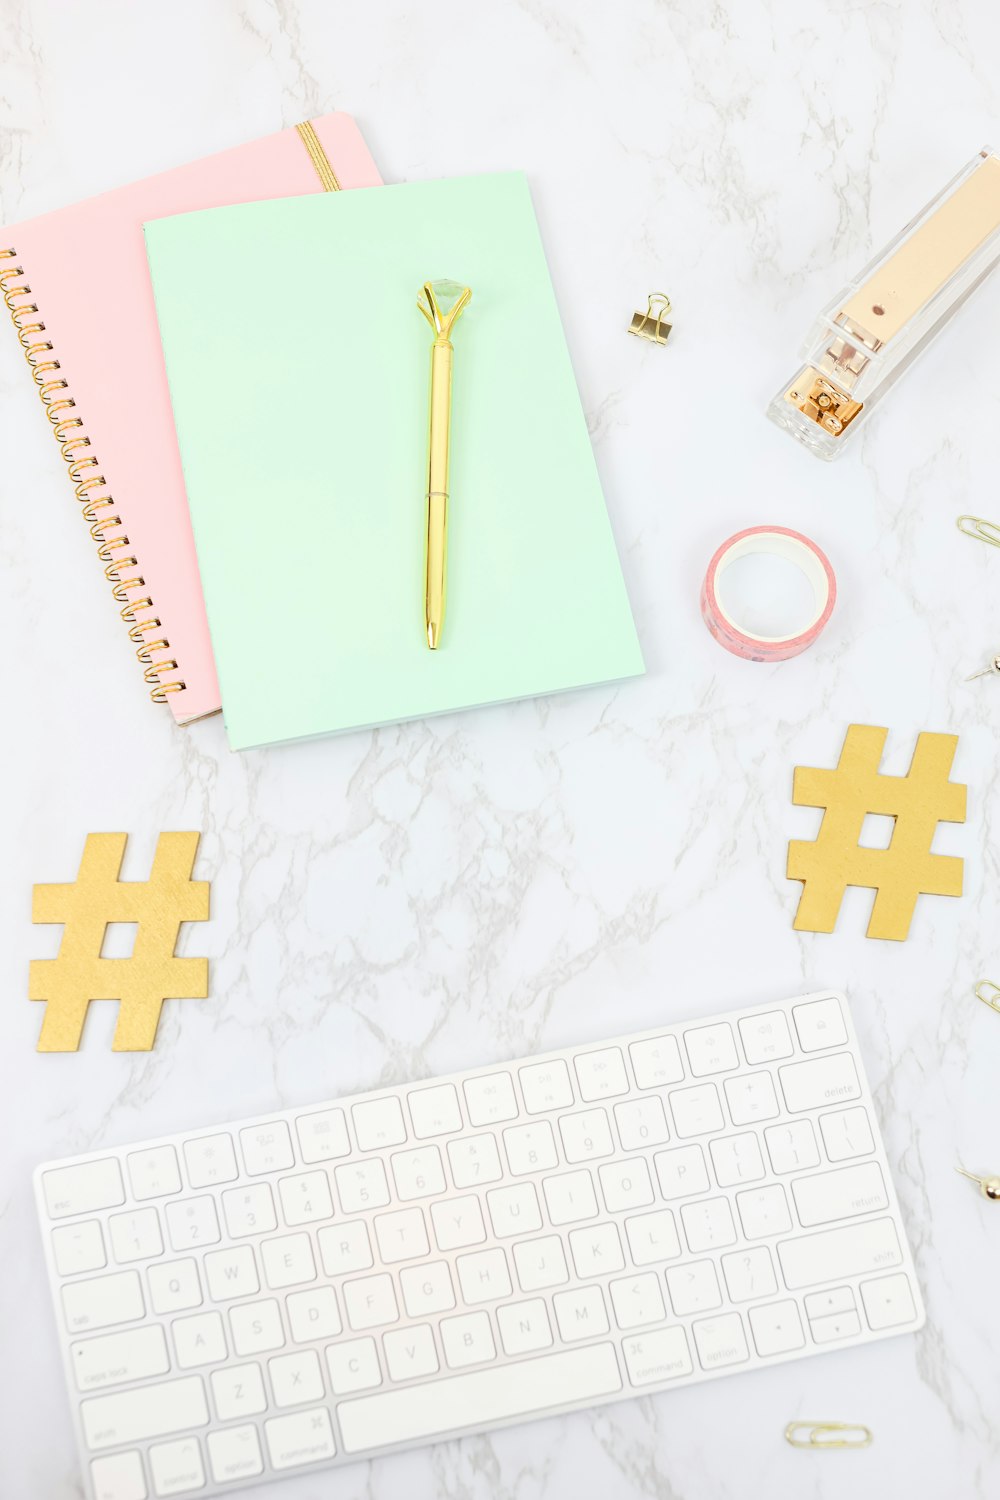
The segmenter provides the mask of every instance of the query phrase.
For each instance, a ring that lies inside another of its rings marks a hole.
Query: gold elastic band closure
[[[327,156],[311,121],[305,121],[297,125],[296,129],[309,155],[325,192],[341,191],[341,185]]]

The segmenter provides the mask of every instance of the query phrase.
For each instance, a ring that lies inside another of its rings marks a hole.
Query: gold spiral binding
[[[131,598],[131,593],[146,586],[96,455],[79,452],[91,448],[91,440],[82,430],[84,423],[78,415],[63,415],[74,410],[76,405],[54,353],[36,302],[30,301],[31,290],[13,247],[0,249],[0,293],[3,297],[72,482],[115,599],[125,607],[121,611],[154,703],[165,703],[169,694],[185,690],[184,680],[162,681],[163,674],[179,671],[177,661],[168,656],[155,659],[153,653],[171,651],[168,639],[146,640],[147,632],[163,629],[150,597]],[[140,619],[139,612],[148,610],[150,615]],[[132,576],[122,576],[126,570],[135,570]]]

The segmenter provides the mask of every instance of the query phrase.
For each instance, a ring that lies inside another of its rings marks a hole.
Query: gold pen
[[[472,290],[448,279],[424,283],[417,305],[435,332],[431,353],[425,576],[425,623],[428,648],[434,650],[440,647],[446,604],[447,541],[450,421],[453,346],[450,341],[451,329],[472,297]]]

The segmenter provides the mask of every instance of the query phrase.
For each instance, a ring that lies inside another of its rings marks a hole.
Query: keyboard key
[[[397,1321],[399,1315],[392,1276],[383,1273],[345,1283],[342,1289],[348,1324],[356,1332]]]
[[[305,1403],[322,1400],[325,1393],[319,1357],[312,1349],[273,1357],[268,1362],[268,1369],[275,1406],[285,1408]]]
[[[811,1320],[837,1313],[856,1310],[856,1303],[853,1290],[847,1286],[807,1294],[803,1300],[807,1317]]]
[[[670,1095],[670,1104],[673,1116],[675,1133],[681,1140],[723,1129],[725,1124],[717,1089],[714,1084],[705,1084],[673,1091]]]
[[[862,1282],[860,1289],[868,1324],[874,1332],[915,1322],[917,1315],[909,1279],[903,1272],[898,1274]]]
[[[367,1227],[364,1221],[358,1220],[322,1228],[318,1234],[318,1242],[324,1271],[329,1277],[336,1277],[373,1267],[373,1259]]]
[[[58,1227],[52,1231],[52,1246],[57,1270],[61,1276],[69,1276],[102,1268],[107,1264],[100,1222],[96,1219]]]
[[[262,1242],[260,1251],[266,1283],[270,1289],[276,1290],[316,1280],[316,1268],[309,1234],[301,1232]]]
[[[439,1326],[446,1363],[450,1369],[462,1369],[494,1359],[497,1354],[489,1318],[485,1312],[477,1312],[444,1319]],[[344,1406],[338,1410],[346,1448],[348,1441],[343,1424]],[[406,1393],[412,1396],[422,1388]]]
[[[552,1303],[561,1338],[564,1343],[570,1343],[602,1335],[610,1330],[603,1294],[599,1286],[593,1285],[557,1293],[553,1296]]]
[[[728,1023],[718,1023],[687,1030],[683,1034],[691,1072],[696,1077],[703,1077],[738,1068],[740,1064],[731,1028]]]
[[[736,1194],[736,1202],[745,1237],[749,1240],[767,1237],[788,1232],[792,1226],[784,1190],[780,1184],[771,1184],[764,1187],[746,1190]]]
[[[108,1228],[112,1254],[116,1262],[124,1264],[161,1255],[163,1248],[163,1243],[158,1216],[155,1207],[128,1213],[113,1215],[108,1218]]]
[[[95,1500],[149,1500],[144,1476],[141,1455],[137,1450],[95,1459],[91,1465],[91,1476]]]
[[[552,1346],[553,1340],[545,1300],[538,1298],[515,1303],[510,1303],[497,1308],[497,1319],[502,1345],[506,1354],[513,1356],[534,1352]]]
[[[463,1119],[456,1089],[449,1083],[410,1092],[407,1099],[414,1135],[419,1141],[460,1131],[463,1127]]]
[[[785,1284],[791,1290],[856,1276],[870,1275],[901,1263],[902,1255],[895,1227],[890,1217],[878,1220],[844,1226],[783,1241],[777,1247]]]
[[[542,1227],[542,1220],[535,1188],[532,1183],[522,1183],[493,1189],[485,1194],[493,1233],[496,1238],[503,1239],[518,1235],[533,1233]]]
[[[637,1085],[641,1089],[659,1088],[682,1081],[685,1075],[678,1044],[673,1036],[666,1035],[661,1037],[634,1042],[628,1046]]]
[[[219,1420],[224,1421],[237,1420],[264,1412],[267,1408],[267,1400],[260,1365],[252,1363],[236,1366],[229,1366],[213,1372],[210,1377],[215,1404]]]
[[[456,1306],[450,1270],[447,1261],[437,1261],[417,1267],[408,1267],[400,1272],[400,1283],[405,1307],[409,1317],[417,1318],[452,1309]]]
[[[341,1323],[334,1288],[327,1286],[321,1286],[314,1289],[289,1294],[286,1301],[290,1333],[294,1342],[303,1343],[337,1336],[341,1331]]]
[[[559,1058],[546,1063],[530,1064],[519,1068],[518,1075],[526,1111],[532,1115],[552,1110],[570,1108],[575,1102],[571,1081],[566,1063]]]
[[[329,1414],[324,1406],[313,1410],[268,1420],[264,1425],[269,1454],[275,1470],[282,1471],[308,1463],[315,1463],[335,1456],[336,1450]]]
[[[196,1438],[183,1438],[170,1443],[153,1445],[149,1450],[148,1455],[154,1491],[157,1497],[164,1497],[188,1494],[204,1487],[205,1475],[199,1442]]]
[[[488,1134],[460,1140],[449,1141],[447,1148],[454,1186],[460,1190],[502,1180],[503,1172],[495,1138]]]
[[[688,1262],[681,1266],[667,1268],[665,1276],[674,1312],[679,1316],[713,1309],[723,1305],[714,1263],[708,1259],[696,1262]]]
[[[842,1220],[886,1208],[888,1200],[881,1168],[876,1161],[796,1179],[791,1186],[799,1221],[805,1227]]]
[[[431,1217],[438,1250],[447,1251],[482,1243],[487,1238],[479,1197],[470,1196],[438,1202],[431,1206]]]
[[[368,1160],[336,1167],[334,1173],[342,1211],[349,1214],[386,1206],[391,1202],[384,1164],[378,1157]]]
[[[667,1201],[708,1191],[711,1186],[701,1146],[675,1148],[655,1154],[654,1160],[661,1196]]]
[[[553,1227],[596,1217],[599,1212],[591,1174],[584,1170],[545,1178],[542,1185],[549,1220]]]
[[[776,1118],[780,1112],[773,1082],[770,1073],[762,1072],[726,1079],[723,1083],[731,1121],[736,1126],[755,1124],[764,1120]]]
[[[295,1124],[302,1161],[308,1165],[339,1159],[350,1155],[351,1147],[343,1110],[334,1108],[297,1117]]]
[[[213,1479],[218,1483],[253,1477],[263,1472],[263,1460],[256,1426],[244,1425],[210,1433],[206,1439]]]
[[[828,1048],[846,1045],[848,1040],[847,1033],[839,1001],[833,997],[792,1006],[792,1014],[800,1046],[804,1052],[813,1052]]]
[[[497,1248],[460,1256],[456,1260],[456,1269],[464,1302],[470,1306],[501,1299],[511,1295],[512,1287],[505,1254],[501,1249]]]
[[[709,1145],[716,1181],[721,1188],[758,1180],[766,1175],[757,1136],[749,1131],[738,1135],[715,1138]]]
[[[186,1310],[201,1304],[202,1296],[197,1266],[193,1258],[188,1257],[180,1260],[152,1265],[146,1271],[153,1311],[161,1315]]]
[[[617,1046],[576,1055],[574,1063],[581,1100],[587,1103],[628,1094],[630,1086],[621,1051]]]
[[[609,1163],[599,1166],[598,1173],[601,1189],[608,1212],[613,1213],[645,1207],[654,1204],[654,1195],[647,1165],[644,1158],[638,1156],[629,1160]]]
[[[296,1165],[288,1126],[283,1120],[248,1127],[240,1131],[240,1143],[246,1172],[252,1176],[289,1169]]]
[[[138,1201],[144,1201],[177,1193],[183,1190],[176,1152],[172,1146],[167,1145],[131,1153],[127,1157],[127,1169],[133,1198]]]
[[[100,1160],[47,1170],[42,1175],[42,1187],[48,1213],[51,1219],[82,1214],[120,1205],[126,1201],[120,1166],[114,1158]]]
[[[551,1125],[548,1121],[542,1120],[525,1125],[507,1128],[503,1132],[504,1146],[510,1170],[514,1176],[554,1169],[559,1163]]]
[[[715,1250],[735,1243],[737,1236],[728,1198],[718,1197],[683,1205],[680,1212],[688,1247],[695,1254],[708,1250]]]
[[[629,1336],[622,1345],[630,1383],[636,1388],[690,1374],[693,1369],[683,1326],[673,1327]]]
[[[387,1368],[390,1380],[397,1381],[426,1377],[437,1373],[440,1369],[432,1329],[428,1323],[403,1330],[389,1332],[382,1336]]]
[[[764,1135],[772,1170],[780,1176],[796,1170],[805,1170],[819,1165],[820,1159],[812,1123],[807,1120],[799,1120],[765,1128]]]
[[[72,1345],[72,1364],[78,1390],[82,1392],[96,1390],[108,1386],[136,1381],[167,1373],[170,1365],[163,1328],[156,1324],[123,1332],[99,1336]]]
[[[805,1338],[797,1305],[793,1299],[749,1308],[749,1319],[756,1352],[762,1357],[774,1356],[788,1353],[805,1346]]]
[[[869,1154],[874,1150],[874,1140],[867,1110],[862,1107],[854,1108],[820,1115],[819,1122],[827,1155],[831,1163]],[[816,1161],[803,1164],[807,1166],[818,1164],[818,1154]]]
[[[430,1248],[423,1212],[419,1209],[404,1209],[389,1213],[377,1215],[374,1221],[374,1227],[381,1260],[386,1264],[419,1258],[429,1254]]]
[[[680,1255],[681,1249],[672,1212],[667,1208],[627,1219],[625,1225],[632,1261],[637,1266],[660,1263]]]
[[[695,1321],[691,1328],[702,1369],[709,1370],[746,1362],[750,1357],[741,1317],[738,1313],[731,1313],[720,1317]]]
[[[613,1106],[621,1147],[627,1151],[636,1151],[648,1147],[663,1144],[669,1139],[669,1132],[662,1102],[658,1095],[650,1095],[644,1098],[621,1102]]]
[[[770,1254],[765,1246],[734,1251],[721,1257],[721,1264],[730,1299],[736,1303],[775,1295],[778,1289]]]
[[[278,1185],[283,1217],[286,1225],[293,1228],[301,1225],[331,1218],[334,1213],[328,1178],[323,1171],[315,1171],[282,1178]]]
[[[220,1133],[184,1142],[183,1151],[189,1186],[193,1189],[197,1189],[236,1180],[239,1174],[232,1139],[227,1133]]]
[[[548,1236],[513,1245],[513,1256],[518,1281],[522,1291],[529,1292],[566,1284],[569,1277],[562,1240],[556,1236]]]
[[[546,1412],[563,1403],[592,1402],[622,1389],[614,1345],[607,1343],[588,1348],[538,1356],[515,1366],[507,1365],[342,1403],[338,1411],[344,1449],[351,1454],[395,1442],[414,1442],[459,1429],[478,1429],[493,1422]]]
[[[185,1318],[175,1319],[171,1328],[177,1363],[180,1369],[189,1369],[224,1360],[228,1354],[221,1313],[212,1311]]]
[[[510,1074],[501,1072],[466,1079],[463,1085],[470,1122],[475,1127],[484,1127],[516,1119],[519,1111]]]
[[[383,1383],[375,1341],[370,1336],[359,1339],[338,1342],[327,1347],[326,1358],[332,1393],[339,1396],[376,1387]]]
[[[210,1418],[201,1377],[191,1376],[160,1384],[148,1385],[129,1391],[86,1399],[80,1403],[80,1416],[87,1445],[93,1451],[137,1442],[207,1425]]]
[[[221,1235],[214,1201],[209,1195],[191,1199],[175,1200],[166,1205],[165,1212],[168,1235],[172,1249],[181,1252],[219,1242]]]
[[[351,1112],[359,1147],[363,1151],[374,1151],[404,1144],[408,1138],[400,1100],[395,1096],[389,1095],[353,1105]]]
[[[786,1105],[791,1114],[860,1098],[861,1090],[854,1061],[849,1052],[818,1057],[805,1062],[786,1065],[778,1070]]]
[[[820,1345],[855,1337],[861,1332],[860,1320],[856,1312],[851,1311],[810,1320],[810,1331],[815,1342]]]
[[[446,1187],[440,1154],[436,1146],[430,1145],[415,1151],[394,1154],[391,1158],[392,1171],[399,1200],[406,1202],[446,1192]]]
[[[62,1299],[67,1330],[71,1333],[80,1333],[131,1322],[143,1317],[145,1308],[139,1276],[135,1269],[89,1280],[73,1282],[62,1286]]]
[[[232,1307],[229,1313],[234,1353],[241,1358],[280,1349],[286,1343],[278,1303],[273,1298],[262,1301]]]
[[[613,1281],[608,1285],[616,1321],[620,1329],[624,1331],[662,1321],[666,1315],[658,1276],[654,1273],[646,1273],[640,1276]]]
[[[261,1183],[249,1187],[228,1189],[222,1193],[221,1199],[228,1232],[232,1239],[269,1232],[278,1227],[271,1189],[267,1183]]]
[[[625,1262],[618,1230],[614,1223],[570,1231],[569,1240],[570,1251],[577,1276],[583,1279],[597,1275],[611,1274],[625,1269]]]
[[[739,1029],[747,1061],[752,1067],[793,1056],[794,1048],[785,1014],[779,1010],[742,1018],[739,1022]]]
[[[599,1108],[562,1116],[558,1119],[566,1163],[573,1165],[588,1160],[613,1155],[614,1147],[606,1110]]]

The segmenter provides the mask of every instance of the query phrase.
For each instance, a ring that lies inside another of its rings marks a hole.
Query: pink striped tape
[[[738,532],[720,546],[710,561],[701,592],[701,611],[708,629],[718,642],[731,652],[748,660],[770,662],[788,659],[800,653],[813,644],[830,618],[836,599],[836,580],[830,562],[820,548],[804,535],[787,528],[760,526]],[[812,587],[815,600],[815,613],[802,630],[792,635],[764,636],[753,634],[738,624],[727,611],[719,598],[718,583],[725,568],[740,558],[761,553],[785,558],[803,571]]]

